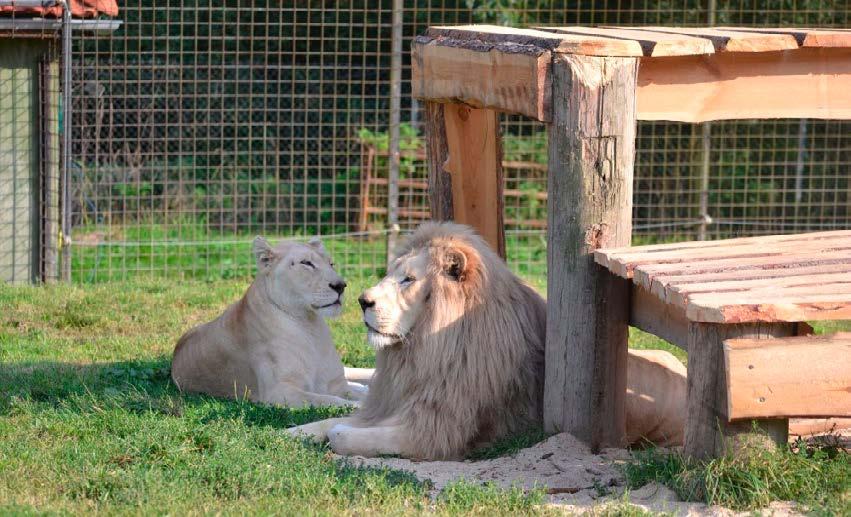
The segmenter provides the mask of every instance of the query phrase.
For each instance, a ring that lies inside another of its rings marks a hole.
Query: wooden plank
[[[470,49],[458,46],[448,46],[446,42],[428,41],[419,38],[412,48],[412,97],[445,102],[461,102],[479,108],[490,108],[524,115],[542,121],[549,121],[551,108],[549,77],[550,52],[537,48],[530,48],[523,52],[484,51],[480,48]]]
[[[638,84],[638,119],[643,120],[665,120],[691,122],[732,119],[808,118],[831,119],[851,119],[851,48],[802,48],[794,51],[714,54],[707,56],[691,56],[642,59]]]
[[[664,276],[713,273],[717,272],[754,269],[774,269],[778,268],[793,269],[804,267],[834,264],[846,264],[851,263],[851,254],[844,250],[832,252],[819,251],[811,252],[803,252],[793,255],[781,255],[766,257],[707,260],[693,263],[659,264],[645,264],[634,270],[633,277],[635,282],[653,291],[652,283],[655,278]]]
[[[724,348],[726,387],[728,392],[726,414],[728,420],[759,418],[817,417],[851,416],[851,333],[828,336],[795,337],[770,340],[736,339],[725,341]]]
[[[824,239],[844,238],[851,240],[851,230],[839,230],[824,232],[814,232],[798,234],[775,235],[706,241],[691,241],[661,244],[600,249],[595,252],[595,260],[604,267],[608,267],[608,261],[613,259],[622,260],[624,254],[634,254],[679,251],[683,250],[716,248],[723,249],[729,249],[735,246],[739,246],[755,244],[768,245],[775,243],[791,241],[803,242],[818,241]]]
[[[792,280],[801,276],[837,273],[851,273],[851,261],[845,263],[835,264],[823,264],[811,266],[802,266],[791,268],[726,270],[718,272],[679,275],[675,274],[669,275],[658,275],[653,278],[650,289],[651,293],[661,298],[667,299],[668,290],[675,286],[682,286],[687,287],[692,284],[699,283],[716,283],[755,280],[786,279]]]
[[[795,335],[795,324],[758,324],[724,325],[708,323],[689,323],[687,391],[687,415],[683,454],[690,458],[706,458],[720,455],[727,451],[729,446],[735,447],[739,437],[748,436],[751,429],[751,422],[739,424],[727,422],[727,396],[723,344],[726,339],[737,338],[767,339]],[[788,420],[764,420],[757,422],[759,426],[770,435],[775,442],[785,444],[787,440]]]
[[[606,57],[639,57],[643,55],[641,45],[635,41],[583,35],[559,34],[536,30],[487,25],[468,25],[464,26],[445,26],[429,27],[425,35],[431,38],[448,38],[462,42],[479,42],[465,45],[496,45],[529,46],[560,53],[566,53]]]
[[[605,58],[560,54],[553,61],[553,98],[564,100],[553,105],[553,119],[548,128],[549,139],[548,156],[548,304],[544,406],[544,426],[549,431],[567,431],[586,442],[595,450],[606,445],[620,445],[623,438],[624,407],[622,401],[626,379],[626,362],[629,309],[627,281],[616,277],[594,263],[593,252],[601,247],[627,245],[631,237],[632,196],[635,135],[634,89],[638,62],[632,58]]]
[[[688,298],[696,295],[707,294],[745,294],[756,291],[770,289],[806,288],[813,292],[817,292],[826,287],[832,287],[838,284],[851,284],[851,273],[845,272],[832,272],[819,275],[799,275],[795,276],[699,283],[669,284],[666,289],[664,299],[667,303],[682,307],[686,306]]]
[[[561,34],[589,35],[636,41],[640,44],[644,55],[657,57],[708,54],[714,53],[714,47],[711,41],[705,38],[696,37],[680,34],[644,31],[625,28],[579,27],[580,26],[558,27],[547,26],[534,28],[539,30]]]
[[[645,265],[691,263],[697,263],[704,261],[727,259],[743,259],[765,257],[798,255],[804,247],[808,252],[825,252],[851,250],[851,238],[841,237],[841,238],[806,241],[789,241],[766,244],[757,242],[749,245],[733,246],[727,249],[715,247],[707,248],[694,248],[682,250],[673,250],[665,252],[623,254],[616,256],[614,260],[609,259],[608,268],[614,273],[627,278],[631,277],[634,269]]]
[[[450,174],[453,206],[453,221],[472,226],[501,257],[505,258],[505,249],[503,215],[503,177],[501,163],[502,156],[499,115],[495,110],[473,109],[459,104],[449,104],[444,109],[445,132],[448,152],[448,158],[442,167]]]
[[[734,302],[724,304],[712,299],[704,301],[698,298],[690,299],[685,312],[690,321],[725,323],[760,322],[789,322],[851,319],[851,293],[822,293],[805,295],[785,295],[780,299],[768,303],[760,297],[749,298],[743,297]]]
[[[761,33],[730,30],[724,30],[716,28],[681,28],[648,26],[634,29],[642,31],[656,32],[705,38],[713,44],[716,52],[733,52],[737,53],[748,52],[763,52],[787,50],[793,50],[798,48],[797,42],[792,35],[779,33]]]
[[[633,284],[630,297],[630,324],[642,330],[655,335],[687,351],[688,343],[688,328],[689,322],[685,314],[684,308],[666,303],[658,297],[641,287]]]
[[[834,435],[837,431],[845,429],[851,429],[851,418],[818,418],[814,419],[790,419],[789,426],[789,433],[791,437],[799,436],[830,435]]]
[[[851,32],[839,30],[795,28],[773,28],[751,27],[734,28],[730,27],[716,27],[720,30],[735,30],[741,32],[753,32],[768,33],[789,34],[793,36],[800,47],[851,47]]]

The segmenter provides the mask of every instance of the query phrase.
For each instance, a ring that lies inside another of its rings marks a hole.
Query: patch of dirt
[[[532,447],[522,450],[511,456],[479,461],[414,461],[398,458],[376,458],[350,457],[346,460],[357,466],[387,467],[411,472],[422,481],[428,480],[434,485],[434,496],[450,482],[461,479],[477,483],[492,482],[503,488],[517,487],[528,489],[539,487],[547,491],[549,503],[571,512],[586,512],[606,503],[622,501],[626,490],[624,477],[620,466],[631,457],[625,449],[606,449],[595,455],[581,442],[569,434],[562,432]],[[627,494],[629,502],[650,511],[692,516],[713,515],[738,515],[732,511],[699,503],[681,502],[673,491],[658,483],[651,483]],[[768,510],[773,516],[798,515],[789,503],[775,503]]]

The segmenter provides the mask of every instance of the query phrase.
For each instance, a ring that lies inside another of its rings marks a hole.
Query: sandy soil
[[[420,462],[396,458],[373,458],[351,457],[346,460],[358,466],[383,466],[411,472],[420,480],[430,480],[436,493],[450,482],[461,478],[474,482],[492,482],[504,488],[515,486],[529,489],[537,486],[547,490],[550,503],[561,507],[568,511],[584,512],[607,502],[622,499],[625,491],[625,480],[619,465],[629,458],[629,453],[622,449],[605,449],[599,454],[592,454],[585,445],[566,432],[551,437],[545,441],[507,457],[478,461],[448,461]],[[627,494],[629,501],[648,510],[669,512],[679,515],[736,515],[732,511],[717,507],[708,507],[704,504],[680,502],[675,493],[662,485],[652,483]],[[794,514],[793,507],[787,503],[772,504],[767,513],[778,516]]]

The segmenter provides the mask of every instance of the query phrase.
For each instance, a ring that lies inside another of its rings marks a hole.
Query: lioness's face
[[[430,291],[431,279],[428,269],[429,257],[427,251],[421,250],[417,253],[404,255],[394,260],[390,267],[387,275],[376,285],[366,290],[359,299],[363,312],[363,317],[367,330],[367,337],[370,344],[377,348],[393,345],[403,340],[414,327],[426,303]]]
[[[290,242],[282,242],[273,248],[261,237],[257,237],[254,244],[254,252],[257,259],[258,269],[257,281],[262,282],[271,301],[280,308],[296,309],[301,308],[312,310],[325,317],[334,317],[339,315],[342,309],[343,293],[347,284],[334,269],[330,256],[319,239],[312,239],[306,244]]]

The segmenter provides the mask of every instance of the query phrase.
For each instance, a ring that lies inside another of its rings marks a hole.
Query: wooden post
[[[450,104],[440,107],[426,103],[426,116],[430,177],[429,182],[433,218],[440,220],[450,219],[473,227],[501,257],[505,258],[505,247],[503,221],[503,189],[502,154],[499,121],[499,115],[496,111],[487,109],[475,109],[459,104]],[[439,125],[441,118],[443,122],[442,133]]]
[[[636,122],[635,97],[638,60],[634,58],[597,57],[566,54],[554,57],[552,75],[553,115],[549,130],[548,217],[548,304],[544,424],[547,431],[568,431],[589,444],[594,450],[607,445],[621,445],[624,438],[624,406],[629,308],[629,287],[627,281],[610,274],[594,262],[593,253],[599,247],[629,246],[631,237],[632,186]]]
[[[687,419],[685,434],[684,453],[687,457],[698,458],[716,457],[724,452],[728,446],[735,447],[738,442],[752,431],[752,423],[748,421],[730,424],[726,422],[727,399],[723,353],[723,341],[732,338],[753,338],[764,339],[796,335],[796,323],[771,323],[730,325],[710,323],[689,323]],[[788,419],[766,419],[757,421],[757,425],[776,443],[785,443],[788,435]]]

